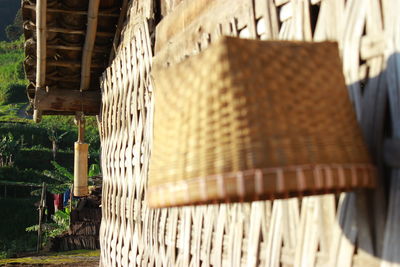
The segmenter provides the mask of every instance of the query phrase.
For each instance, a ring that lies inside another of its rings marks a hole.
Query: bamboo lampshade
[[[154,139],[150,166],[147,199],[150,207],[162,207],[183,205],[272,199],[343,191],[365,187],[373,187],[376,179],[375,170],[362,137],[347,91],[341,67],[337,44],[333,42],[316,43],[281,41],[262,41],[224,37],[200,54],[168,68],[153,68],[155,87]]]

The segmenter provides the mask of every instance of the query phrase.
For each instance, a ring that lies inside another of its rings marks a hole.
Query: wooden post
[[[41,241],[42,229],[42,218],[44,213],[45,203],[46,184],[43,181],[42,187],[41,198],[39,206],[39,224],[38,228],[37,247],[37,252],[38,254],[42,247],[41,245],[42,239]]]
[[[69,208],[70,212],[72,211],[72,207],[73,193],[74,183],[73,183],[70,188],[70,199]]]

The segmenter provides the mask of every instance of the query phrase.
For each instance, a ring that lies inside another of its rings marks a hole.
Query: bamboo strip
[[[91,68],[93,51],[97,30],[97,25],[98,15],[100,0],[90,0],[89,3],[88,10],[87,23],[87,27],[83,49],[81,68],[81,76],[80,91],[88,90],[90,83],[90,79],[91,75],[90,70]]]
[[[36,17],[37,21],[36,24],[37,44],[36,49],[37,47],[36,79],[36,90],[43,90],[45,86],[46,78],[46,50],[47,32],[46,34],[47,28],[46,21],[47,0],[37,0],[36,5]],[[41,122],[41,111],[35,107],[34,116],[34,122]]]

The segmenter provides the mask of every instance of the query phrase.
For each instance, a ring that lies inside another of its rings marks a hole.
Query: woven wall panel
[[[384,195],[382,187],[372,193],[351,193],[271,201],[149,210],[145,204],[148,162],[151,145],[152,117],[152,86],[149,74],[151,66],[151,42],[149,37],[153,30],[142,17],[131,14],[118,55],[102,78],[103,104],[100,127],[102,143],[102,166],[104,178],[103,195],[103,216],[101,230],[102,266],[308,266],[399,266],[400,260],[399,246],[400,232],[398,221],[400,214],[395,203],[400,203],[400,189],[394,173],[393,179],[382,177],[391,188],[389,197]],[[168,38],[168,44],[160,45],[156,51],[157,61],[152,64],[173,64],[192,54],[196,54],[218,38],[221,34],[262,39],[338,40],[343,60],[343,68],[347,84],[369,147],[377,159],[378,165],[383,166],[380,157],[386,97],[387,79],[391,81],[391,95],[398,95],[398,58],[393,60],[393,54],[400,49],[396,41],[399,37],[397,22],[400,9],[394,1],[360,0],[343,1],[267,0],[238,0],[232,1],[214,0],[209,10],[203,13],[200,18],[185,26],[184,32]],[[389,61],[390,77],[381,75]],[[395,101],[391,97],[390,105],[394,109]]]

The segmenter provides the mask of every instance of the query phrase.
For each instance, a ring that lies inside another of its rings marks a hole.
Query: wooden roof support
[[[67,34],[82,35],[86,35],[86,31],[80,30],[69,29],[65,28],[55,27],[47,27],[47,32],[60,33]],[[110,32],[98,32],[97,31],[96,36],[101,37],[106,37],[106,38],[115,36],[114,35],[114,34]],[[28,30],[32,30],[38,27],[32,22],[28,22],[30,23],[27,23],[23,26]]]
[[[46,18],[47,0],[36,0],[36,19],[37,47],[37,55],[36,78],[36,92],[44,89],[45,85],[46,71],[46,38],[47,40],[46,31]],[[41,113],[39,108],[35,106],[34,117],[35,122],[40,122],[41,118]]]
[[[125,18],[127,14],[128,4],[128,0],[123,0],[123,1],[119,18],[116,31],[114,36],[113,45],[111,49],[109,60],[109,63],[110,65],[115,56],[116,48],[118,45],[120,38],[123,25]]]
[[[55,60],[54,60],[52,60],[47,62],[48,64],[46,65],[51,66],[53,66],[69,68],[81,68],[81,63],[76,61]],[[104,69],[106,66],[103,64],[102,64],[95,63],[90,65],[91,68],[99,68]]]
[[[90,84],[90,71],[94,45],[96,36],[97,28],[98,16],[99,6],[100,0],[89,0],[88,14],[87,18],[88,20],[87,27],[84,46],[83,48],[81,68],[81,79],[80,90],[83,91],[88,89]]]
[[[99,113],[101,100],[101,95],[100,91],[86,91],[82,92],[78,90],[68,90],[54,89],[48,91],[42,90],[36,91],[35,98],[36,105],[37,109],[45,111],[73,112],[82,112],[88,115],[96,115]]]
[[[54,49],[65,50],[78,51],[82,51],[82,47],[80,46],[76,46],[58,45],[52,45],[48,44],[47,47],[47,49]],[[109,47],[103,46],[101,47],[94,47],[93,50],[94,53],[105,53],[109,51]]]
[[[86,15],[89,13],[85,11],[74,10],[70,10],[54,8],[49,8],[48,7],[47,12],[56,13],[62,13],[76,15]],[[100,12],[98,14],[99,17],[118,17],[119,15],[120,14],[114,13],[111,12],[116,10],[114,8],[113,10]],[[36,7],[33,5],[25,5],[23,8],[34,10],[36,10]]]

